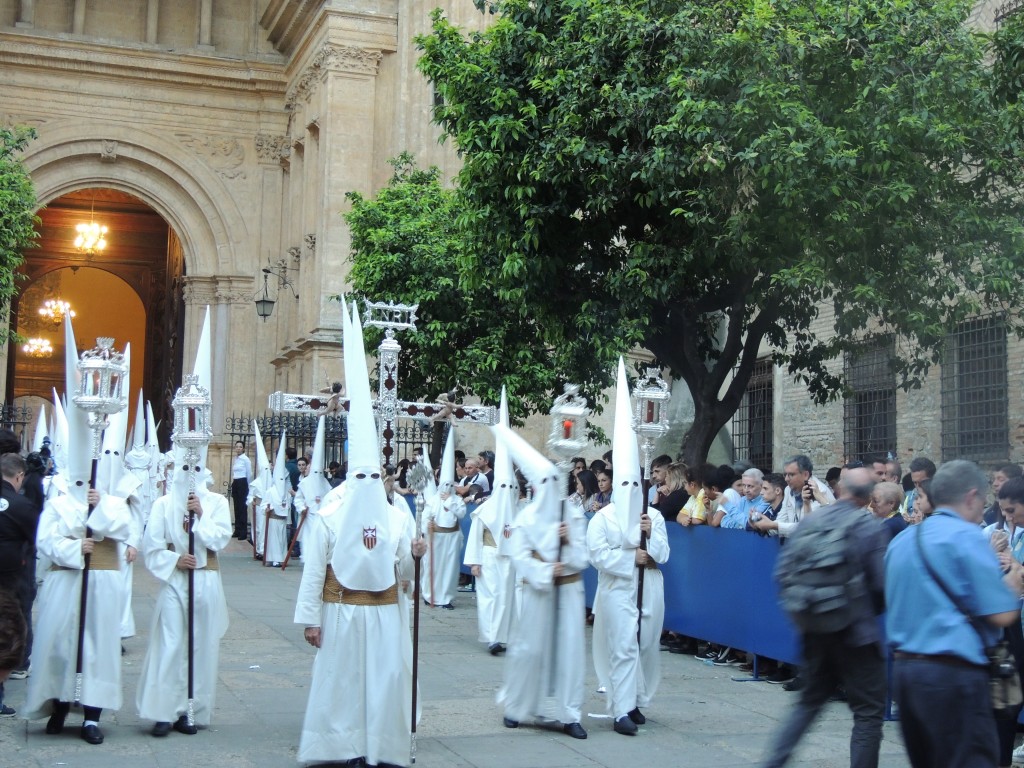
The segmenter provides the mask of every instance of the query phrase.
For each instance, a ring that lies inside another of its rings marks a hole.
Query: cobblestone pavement
[[[472,593],[459,593],[455,610],[422,610],[420,669],[422,716],[419,728],[417,766],[428,768],[583,768],[640,764],[648,768],[726,768],[756,765],[769,739],[795,698],[779,686],[733,680],[742,674],[736,667],[713,667],[691,657],[664,653],[662,686],[637,737],[626,737],[613,733],[591,668],[583,721],[590,738],[580,740],[535,728],[505,729],[494,700],[504,664],[476,642],[475,603]],[[280,768],[296,765],[297,746],[307,695],[313,650],[303,642],[301,629],[292,623],[294,600],[301,573],[299,562],[284,571],[259,567],[246,544],[233,540],[222,558],[222,572],[230,613],[230,628],[222,643],[216,713],[211,728],[191,737],[173,733],[159,740],[149,735],[151,723],[138,720],[134,705],[136,681],[148,638],[151,609],[159,585],[142,566],[136,569],[134,603],[138,635],[127,640],[123,659],[124,709],[103,714],[104,745],[91,747],[80,740],[74,711],[62,736],[44,735],[45,721],[0,720],[0,767],[171,768],[214,765],[229,768]],[[850,715],[844,704],[830,704],[797,751],[791,764],[800,768],[847,767]],[[908,765],[896,723],[886,723],[881,762],[882,768],[904,768]],[[26,681],[8,681],[6,703],[20,710],[24,701]]]

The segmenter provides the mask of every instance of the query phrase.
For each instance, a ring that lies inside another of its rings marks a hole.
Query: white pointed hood
[[[207,466],[208,447],[199,448],[199,457],[185,469],[185,448],[176,444],[173,449],[174,459],[174,468],[171,480],[171,491],[174,496],[173,504],[175,508],[186,509],[190,474],[195,475],[195,487],[199,490],[203,489],[213,481]],[[197,385],[212,394],[212,368],[210,312],[207,306],[192,371],[197,378]]]
[[[562,485],[557,468],[547,459],[522,438],[504,425],[496,425],[491,428],[497,440],[504,442],[512,460],[518,465],[534,489],[534,496],[528,505],[519,513],[516,528],[521,530],[533,549],[537,551],[545,561],[553,562],[557,559],[559,547],[558,528],[562,520]]]
[[[101,449],[97,470],[97,487],[101,493],[115,494],[124,472],[124,458],[123,453],[126,437],[128,413],[126,408],[108,417],[108,425],[103,434]],[[124,355],[125,372],[121,391],[128,392],[130,384],[129,374],[131,357],[130,344],[126,344]]]
[[[300,479],[299,486],[308,505],[312,506],[316,499],[323,499],[331,489],[330,483],[324,475],[324,468],[326,451],[325,446],[325,415],[320,415],[318,422],[313,451],[307,476]]]
[[[146,448],[150,456],[150,465],[149,463],[151,478],[162,480],[163,466],[164,462],[163,453],[160,449],[157,434],[157,424],[155,420],[151,402],[147,400],[146,405],[146,415],[147,429]]]
[[[424,501],[427,501],[437,493],[437,481],[434,474],[433,467],[430,460],[429,449],[429,445],[423,445],[423,465],[426,470],[426,483],[423,492]]]
[[[475,514],[490,531],[496,543],[499,556],[510,554],[510,541],[511,529],[518,508],[519,490],[514,471],[513,462],[506,443],[498,438],[495,445],[494,474],[494,485],[490,496],[476,510]],[[499,410],[499,424],[507,429],[509,425],[506,390],[503,385]]]
[[[37,453],[42,449],[44,440],[47,435],[47,422],[45,410],[45,405],[40,405],[39,413],[36,424],[30,452]]]
[[[618,367],[612,452],[615,459],[611,502],[614,506],[616,523],[623,534],[627,534],[639,525],[643,507],[643,496],[640,463],[636,432],[633,428],[632,406],[624,362],[620,356]]]
[[[51,453],[53,457],[56,471],[66,477],[67,466],[68,421],[60,398],[54,387],[53,392],[53,427],[51,431]]]
[[[258,489],[260,498],[265,500],[270,488],[273,480],[272,469],[258,424],[255,419],[253,421],[254,439],[256,451],[257,464],[254,482]]]
[[[64,316],[66,353],[65,396],[70,405],[65,411],[67,430],[65,449],[67,466],[65,471],[68,493],[82,503],[86,502],[89,483],[91,475],[92,449],[92,437],[88,422],[88,415],[86,411],[74,405],[71,399],[79,391],[80,375],[78,368],[78,351],[70,316]]]
[[[336,538],[331,564],[338,581],[349,589],[383,591],[395,583],[395,551],[390,534],[390,508],[383,485],[380,451],[372,405],[362,331],[355,303],[351,321],[344,324],[345,337],[343,343],[346,388],[349,394],[348,429],[348,469],[343,497],[332,504],[325,514],[331,516]]]
[[[455,429],[453,424],[449,430],[445,442],[437,485],[437,492],[450,494],[453,492],[455,484],[455,456],[454,452],[455,434]]]
[[[145,405],[141,388],[139,391],[131,441],[125,456],[125,464],[128,469],[140,470],[148,468],[152,460],[151,453],[147,447],[146,442],[147,429]]]
[[[281,504],[285,512],[290,504],[291,497],[289,492],[291,488],[286,456],[286,442],[287,430],[282,430],[278,449],[272,470],[270,484],[267,490],[274,489],[271,497],[276,499],[276,503]]]

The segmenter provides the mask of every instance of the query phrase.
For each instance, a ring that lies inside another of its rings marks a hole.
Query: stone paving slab
[[[455,610],[421,609],[421,718],[417,740],[417,768],[609,768],[642,763],[646,768],[730,768],[756,765],[796,695],[762,682],[735,682],[742,674],[734,667],[714,667],[691,657],[663,653],[663,681],[652,707],[645,711],[649,719],[635,738],[614,734],[591,668],[588,675],[583,724],[590,738],[581,741],[537,727],[504,728],[495,699],[503,671],[503,659],[490,656],[477,639],[474,595],[460,592]],[[292,623],[294,600],[301,575],[301,563],[293,562],[284,573],[253,562],[250,547],[233,540],[221,560],[231,625],[221,647],[216,711],[212,727],[190,738],[173,732],[163,740],[149,736],[150,723],[138,720],[134,706],[136,684],[149,633],[152,605],[160,586],[143,567],[136,568],[134,605],[138,636],[127,640],[123,663],[124,709],[103,714],[104,745],[91,747],[78,739],[76,713],[69,715],[67,731],[59,738],[43,734],[45,721],[0,720],[0,768],[174,768],[215,765],[227,768],[290,768],[296,765],[298,739],[307,698],[313,651],[303,640],[301,629]],[[790,765],[800,768],[846,768],[851,717],[844,704],[830,704],[801,744]],[[908,767],[897,724],[886,723],[880,764],[882,768]],[[18,709],[23,706],[26,681],[9,681],[5,702]]]

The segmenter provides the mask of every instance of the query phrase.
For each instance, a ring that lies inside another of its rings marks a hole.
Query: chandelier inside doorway
[[[70,302],[59,299],[49,299],[44,302],[43,306],[39,308],[38,312],[43,319],[49,322],[56,328],[60,326],[66,316],[73,319],[77,314],[71,309]]]
[[[105,250],[107,243],[105,237],[108,232],[108,227],[95,221],[94,211],[95,203],[95,194],[92,201],[89,222],[80,222],[75,227],[77,234],[74,245],[79,252],[92,256]]]
[[[38,337],[36,338],[29,338],[23,346],[23,350],[26,355],[35,358],[47,358],[53,355],[53,348],[51,343],[47,338]]]

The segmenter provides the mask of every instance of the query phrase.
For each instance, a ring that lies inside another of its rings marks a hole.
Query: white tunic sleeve
[[[474,511],[466,545],[465,553],[463,563],[468,566],[477,565],[481,565],[483,561],[483,531],[485,526]]]
[[[39,551],[55,565],[66,568],[84,569],[84,560],[81,541],[84,536],[84,526],[75,530],[68,527],[59,510],[62,505],[78,503],[64,495],[46,503],[38,525],[36,544]]]
[[[629,578],[636,567],[635,548],[623,548],[622,538],[613,521],[613,505],[607,505],[590,522],[587,533],[587,542],[591,563],[600,571],[624,578]]]
[[[154,503],[152,511],[143,539],[143,556],[146,567],[156,578],[164,582],[168,582],[175,570],[179,557],[179,553],[168,550],[168,544],[172,542],[171,533],[168,527],[172,522],[174,516],[170,515],[170,496],[163,496]]]
[[[293,622],[309,627],[317,627],[321,626],[323,588],[326,576],[326,570],[331,558],[332,550],[332,539],[328,525],[319,515],[312,515],[307,520],[307,524],[304,530],[303,553],[303,567]]]
[[[665,522],[663,517],[657,510],[649,509],[648,513],[652,521],[652,527],[647,544],[647,551],[651,558],[657,563],[662,564],[668,561],[670,552]]]

